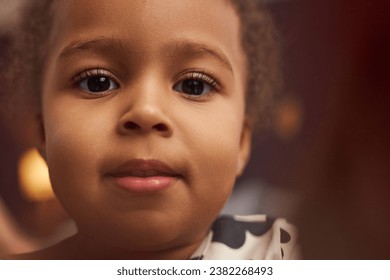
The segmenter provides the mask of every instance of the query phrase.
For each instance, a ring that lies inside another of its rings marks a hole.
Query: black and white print
[[[275,219],[262,215],[258,215],[242,216],[237,215],[233,216],[220,216],[214,223],[208,235],[200,246],[193,255],[191,259],[256,259],[299,259],[299,249],[297,243],[296,228],[283,219]]]

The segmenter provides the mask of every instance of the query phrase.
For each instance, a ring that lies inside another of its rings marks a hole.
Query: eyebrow
[[[98,37],[98,38],[87,40],[72,41],[62,50],[59,56],[60,59],[64,59],[68,57],[79,53],[85,51],[89,50],[105,48],[114,45],[118,45],[118,44],[122,45],[119,40],[106,38],[107,37]]]
[[[233,73],[233,68],[229,60],[225,54],[220,50],[208,44],[201,43],[197,42],[187,39],[181,39],[171,42],[167,43],[162,49],[167,53],[173,54],[179,51],[180,52],[193,54],[201,56],[206,56],[211,57],[215,59],[225,67]],[[60,53],[59,57],[61,60],[70,57],[68,56],[76,55],[85,51],[92,50],[96,50],[116,47],[120,49],[126,49],[126,45],[128,47],[133,44],[125,42],[117,38],[103,37],[98,37],[93,39],[87,40],[83,40],[73,41],[68,44]]]
[[[233,73],[233,68],[227,56],[220,50],[210,45],[202,43],[195,42],[190,40],[178,40],[173,42],[166,45],[167,52],[172,53],[176,51],[180,51],[185,53],[189,53],[193,55],[195,54],[200,56],[204,56],[211,57],[215,59],[225,67]]]

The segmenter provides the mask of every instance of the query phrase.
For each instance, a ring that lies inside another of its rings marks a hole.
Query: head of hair
[[[39,111],[43,68],[45,60],[45,51],[53,19],[52,6],[53,0],[29,0],[22,11],[22,19],[19,26],[13,34],[8,51],[0,53],[0,61],[4,61],[0,67],[0,81],[2,94],[0,95],[2,107],[5,117],[17,118],[22,111],[26,114]],[[246,89],[246,114],[256,120],[257,126],[262,126],[268,122],[272,106],[273,95],[280,89],[281,82],[279,68],[280,62],[278,36],[270,15],[261,0],[229,0],[233,6],[240,19],[241,29],[241,43],[247,58],[248,70]]]

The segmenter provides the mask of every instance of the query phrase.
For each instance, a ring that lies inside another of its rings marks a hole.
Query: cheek
[[[220,129],[215,131],[215,135],[214,136],[202,139],[207,139],[200,143],[194,144],[194,146],[198,144],[198,147],[193,149],[197,152],[193,156],[197,164],[194,170],[198,174],[197,178],[208,185],[212,184],[214,190],[218,190],[214,193],[222,194],[224,192],[229,192],[232,184],[236,177],[237,161],[239,148],[238,150],[239,141],[233,137],[222,137],[219,135],[226,135],[227,130]]]
[[[190,178],[197,201],[201,201],[205,211],[210,211],[217,214],[223,206],[230,194],[235,182],[240,148],[240,137],[243,119],[241,111],[227,110],[214,110],[217,112],[223,112],[218,114],[209,114],[207,118],[205,113],[203,118],[198,114],[197,121],[193,121],[185,131],[183,127],[183,136],[185,144],[191,154],[187,157],[191,160],[191,174]],[[197,208],[201,207],[198,204]]]
[[[50,175],[53,186],[53,188],[60,200],[72,199],[72,203],[74,203],[73,198],[81,197],[77,195],[86,190],[84,186],[93,186],[97,183],[93,181],[98,177],[98,164],[101,160],[104,143],[104,137],[102,137],[109,128],[103,114],[96,115],[89,111],[87,115],[84,110],[64,101],[59,102],[51,102],[44,112],[44,118],[46,138],[46,152]],[[88,195],[94,195],[94,191],[91,187],[88,191]],[[91,114],[96,117],[90,118]],[[56,105],[61,103],[61,107]]]

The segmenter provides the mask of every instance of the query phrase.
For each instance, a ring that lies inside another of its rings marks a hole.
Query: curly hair
[[[11,41],[12,45],[7,52],[2,52],[0,59],[4,62],[0,66],[0,82],[3,92],[0,100],[7,117],[13,117],[14,108],[18,108],[18,113],[39,109],[43,67],[45,59],[45,52],[48,35],[52,24],[52,11],[51,7],[54,0],[33,0],[28,2],[23,11],[20,28],[16,30]],[[262,126],[268,123],[273,97],[280,89],[281,82],[280,67],[280,47],[277,32],[272,19],[262,0],[229,0],[240,18],[242,46],[246,55],[248,63],[248,73],[246,89],[246,113],[255,120],[258,126]]]
[[[282,86],[281,63],[281,49],[279,35],[272,18],[265,5],[262,0],[229,0],[235,8],[240,19],[241,29],[241,42],[248,61],[248,74],[246,84],[246,110],[247,114],[253,117],[256,122],[258,127],[267,125],[272,115],[271,112],[275,95],[279,92]]]
[[[33,0],[27,2],[22,11],[22,19],[19,25],[15,27],[11,34],[7,34],[3,36],[9,39],[5,42],[4,51],[0,52],[0,61],[4,61],[0,66],[0,83],[1,87],[0,104],[0,109],[3,118],[12,119],[18,119],[37,111],[40,106],[41,89],[44,58],[44,46],[46,45],[52,22],[51,5],[54,1],[52,0]]]

